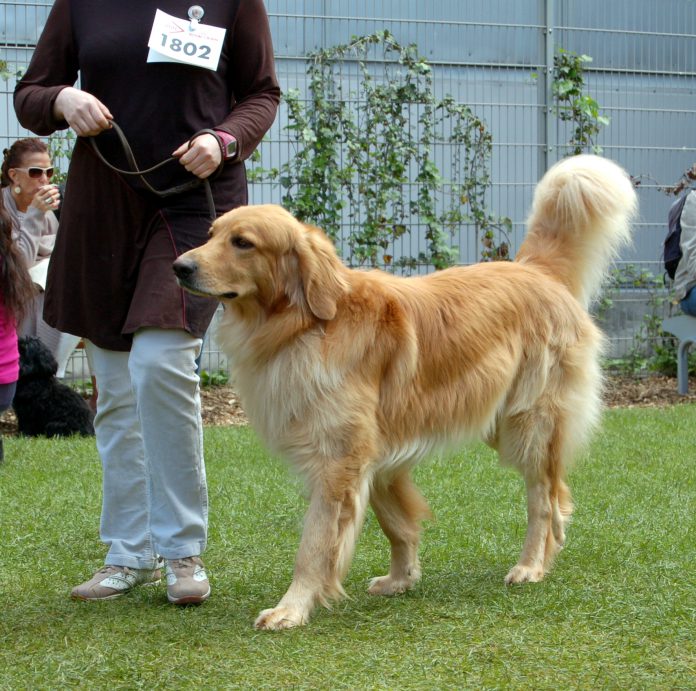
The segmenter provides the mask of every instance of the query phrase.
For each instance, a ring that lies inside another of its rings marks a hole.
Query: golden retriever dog
[[[269,448],[289,461],[307,479],[309,503],[291,585],[275,607],[261,611],[254,625],[260,629],[282,629],[305,624],[317,604],[325,605],[344,594],[342,586],[369,503],[392,547],[389,574],[371,580],[369,593],[392,596],[412,588],[421,575],[418,548],[422,519],[428,516],[428,506],[410,478],[413,465],[427,456],[480,438],[497,450],[501,461],[518,469],[526,483],[528,524],[521,555],[504,580],[509,584],[541,581],[562,546],[573,503],[564,479],[567,466],[597,424],[601,405],[600,357],[604,338],[586,310],[619,246],[628,241],[637,198],[627,174],[614,163],[596,156],[583,155],[562,160],[547,172],[536,188],[526,236],[514,262],[483,263],[405,279],[380,271],[349,270],[340,260],[332,243],[321,230],[301,223],[279,206],[266,205],[238,208],[214,221],[207,244],[182,254],[173,265],[181,287],[222,301],[225,308],[217,336],[229,359],[233,382],[250,421]]]

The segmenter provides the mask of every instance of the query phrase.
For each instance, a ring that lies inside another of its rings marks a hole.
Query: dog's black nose
[[[195,273],[197,269],[197,265],[194,261],[189,259],[179,258],[173,264],[173,270],[177,277],[182,280],[189,280]]]

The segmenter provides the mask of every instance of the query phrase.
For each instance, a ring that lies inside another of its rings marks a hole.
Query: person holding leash
[[[21,124],[40,136],[71,126],[77,134],[62,205],[59,230],[48,275],[44,319],[57,329],[83,335],[99,392],[94,426],[103,469],[103,499],[100,533],[108,548],[104,567],[70,593],[81,600],[114,599],[138,585],[156,583],[160,580],[159,557],[165,559],[168,601],[178,604],[201,603],[210,595],[210,583],[200,556],[206,546],[208,507],[196,360],[217,302],[184,293],[177,285],[171,266],[178,255],[205,242],[212,218],[247,202],[247,184],[243,161],[252,153],[274,121],[280,97],[268,19],[262,0],[211,0],[200,6],[169,0],[98,4],[90,0],[56,0],[27,71],[15,89],[15,108]],[[73,87],[79,74],[81,89]]]

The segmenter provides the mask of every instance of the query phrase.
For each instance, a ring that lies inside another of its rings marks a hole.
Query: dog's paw
[[[410,578],[396,579],[388,575],[386,576],[371,578],[368,589],[368,593],[372,595],[388,596],[392,596],[401,594],[412,588],[418,578]]]
[[[531,567],[520,565],[518,564],[510,570],[505,579],[505,585],[528,583],[526,582],[538,582],[543,580],[544,574],[543,567]]]
[[[268,609],[261,611],[254,624],[254,628],[260,630],[279,630],[297,627],[307,623],[307,617],[301,612],[296,609],[284,606],[276,606],[278,607]]]

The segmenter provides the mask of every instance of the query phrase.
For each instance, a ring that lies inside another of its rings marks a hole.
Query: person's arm
[[[45,227],[44,218],[44,214],[32,207],[30,207],[21,219],[13,215],[13,241],[24,259],[27,268],[31,268],[36,263],[39,256],[39,249],[42,241],[42,237]]]
[[[231,36],[232,51],[230,61],[231,86],[234,98],[229,115],[221,122],[215,125],[215,129],[225,131],[237,140],[237,154],[235,160],[244,160],[252,154],[275,119],[280,99],[280,90],[275,72],[273,48],[268,17],[262,0],[245,0],[240,5]]]
[[[61,92],[75,83],[78,75],[78,66],[76,50],[73,42],[69,0],[56,0],[50,13],[26,72],[17,84],[14,94],[14,105],[19,122],[25,127],[36,134],[46,136],[57,130],[66,129],[69,125],[68,121],[54,110],[55,102]]]
[[[252,154],[275,119],[280,98],[280,91],[275,73],[272,41],[267,14],[262,0],[246,0],[240,4],[230,38],[232,47],[229,71],[231,75],[231,87],[234,97],[229,115],[214,128],[218,135],[203,134],[195,139],[190,146],[186,141],[173,152],[187,170],[202,179],[212,175],[223,161],[223,150],[231,139],[236,140],[236,151],[234,161],[244,160]]]
[[[677,270],[687,285],[693,285],[696,280],[696,191],[691,191],[684,205],[680,219],[681,228],[680,245],[682,252],[682,257],[679,262]]]
[[[94,135],[109,127],[110,111],[96,97],[73,87],[78,75],[77,51],[74,44],[68,0],[56,0],[40,38],[27,71],[17,85],[14,94],[14,104],[18,119],[23,126],[39,135],[49,135],[58,130],[72,127],[78,136]]]
[[[43,222],[43,227],[42,234],[39,241],[39,245],[37,253],[37,260],[44,258],[50,257],[55,246],[56,236],[58,225],[58,220],[52,210],[48,212],[44,215]]]

